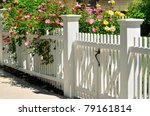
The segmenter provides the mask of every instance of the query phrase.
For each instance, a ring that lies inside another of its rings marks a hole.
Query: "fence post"
[[[75,41],[77,33],[79,32],[79,23],[80,15],[62,15],[62,17],[64,24],[63,36],[64,42],[64,56],[63,60],[64,64],[64,95],[70,97],[74,97],[75,91],[74,70],[74,66],[72,65],[74,65],[73,61],[74,63],[73,42]]]
[[[120,94],[119,98],[126,99],[133,99],[134,97],[134,61],[130,62],[132,57],[129,51],[130,47],[134,45],[134,37],[136,37],[136,38],[141,36],[141,31],[140,26],[143,22],[143,19],[122,19],[118,20],[118,22],[120,25],[120,74],[121,78],[120,89]]]
[[[2,23],[2,12],[6,10],[7,9],[0,9],[0,65],[3,65],[3,46],[2,33],[3,28]]]

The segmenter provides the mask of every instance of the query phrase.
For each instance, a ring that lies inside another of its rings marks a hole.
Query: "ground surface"
[[[27,82],[27,81],[24,80],[26,79],[22,79],[10,74],[11,73],[6,73],[6,72],[0,69],[0,99],[62,99],[64,98],[60,95],[53,92],[51,92],[45,89],[42,89],[42,87],[37,86]]]

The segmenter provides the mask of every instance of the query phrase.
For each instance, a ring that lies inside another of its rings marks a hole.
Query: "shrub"
[[[119,32],[119,26],[117,22],[118,17],[119,18],[124,17],[124,14],[119,11],[113,11],[113,7],[105,8],[107,9],[102,9],[100,4],[96,4],[96,8],[92,8],[89,6],[83,3],[79,4],[75,2],[68,2],[67,0],[63,0],[66,2],[62,2],[55,0],[18,0],[18,2],[13,2],[13,0],[7,0],[7,1],[3,3],[3,6],[8,9],[7,10],[3,12],[3,23],[4,29],[10,32],[11,33],[7,36],[3,37],[5,43],[10,45],[9,46],[9,50],[11,53],[15,53],[15,46],[16,44],[20,46],[23,42],[30,50],[33,55],[37,54],[43,57],[42,62],[44,64],[52,63],[53,59],[52,54],[48,53],[51,51],[45,49],[49,48],[50,44],[55,41],[42,40],[38,40],[41,36],[46,34],[47,30],[52,31],[63,26],[63,22],[61,16],[61,15],[68,14],[80,14],[81,18],[79,22],[80,26],[79,30],[80,32],[89,33],[110,34],[118,34]],[[112,6],[113,6],[115,2],[114,0],[111,0],[107,2]],[[29,37],[28,35],[34,35]]]
[[[150,1],[148,0],[139,0],[141,1],[134,0],[134,2],[133,2],[129,5],[127,15],[128,17],[137,18],[144,19],[144,21],[142,27],[142,35],[147,36],[148,34],[149,32],[150,34],[149,28],[150,30]]]

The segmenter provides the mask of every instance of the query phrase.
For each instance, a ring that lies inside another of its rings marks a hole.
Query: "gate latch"
[[[96,52],[95,57],[98,63],[98,66],[100,66],[100,62],[97,57],[97,55],[101,53],[100,48],[96,51],[94,52]]]

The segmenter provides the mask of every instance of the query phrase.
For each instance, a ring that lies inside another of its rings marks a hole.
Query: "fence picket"
[[[150,99],[150,55],[148,55],[148,99]]]

